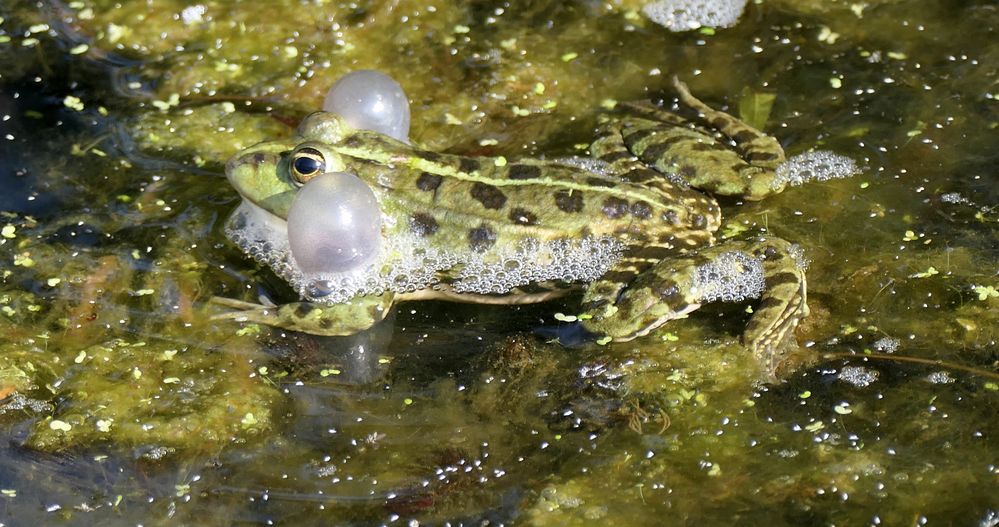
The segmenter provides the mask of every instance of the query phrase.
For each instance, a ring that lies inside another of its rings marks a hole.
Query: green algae
[[[44,78],[50,103],[3,108],[28,156],[15,157],[27,176],[3,176],[6,185],[29,181],[44,209],[4,200],[0,271],[0,419],[10,446],[0,451],[4,512],[15,523],[77,522],[230,524],[236,521],[377,524],[393,521],[546,524],[729,524],[988,523],[997,515],[996,387],[996,247],[995,129],[998,121],[994,38],[999,15],[990,3],[754,1],[736,28],[673,35],[641,18],[638,3],[515,2],[500,6],[476,3],[446,8],[422,2],[272,2],[256,4],[153,2],[16,3],[0,7],[4,105],[23,79]],[[430,147],[465,153],[554,156],[583,153],[604,102],[668,94],[668,78],[677,73],[701,98],[767,127],[793,155],[816,147],[852,156],[866,166],[855,179],[810,184],[757,204],[725,204],[725,233],[738,236],[768,231],[801,244],[809,258],[809,317],[781,381],[767,384],[736,338],[749,315],[743,305],[709,307],[635,343],[568,348],[523,334],[538,325],[568,328],[573,302],[518,308],[407,304],[373,334],[339,340],[273,333],[263,327],[208,324],[210,296],[291,298],[288,289],[225,243],[219,224],[238,199],[219,174],[228,155],[258,140],[287,134],[340,75],[356,68],[378,68],[399,79],[413,101],[414,139]]]

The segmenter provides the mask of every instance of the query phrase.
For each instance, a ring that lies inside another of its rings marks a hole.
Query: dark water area
[[[715,525],[999,525],[999,345],[999,7],[988,1],[887,0],[862,3],[771,0],[750,3],[735,26],[673,33],[642,15],[642,2],[475,2],[445,6],[423,1],[338,3],[285,0],[266,3],[88,0],[69,2],[6,2],[0,6],[0,404],[0,525]],[[223,223],[241,199],[222,174],[226,159],[256,142],[288,136],[340,76],[360,68],[380,69],[399,81],[410,97],[413,142],[437,152],[529,158],[586,155],[598,118],[616,101],[675,98],[669,79],[677,74],[698,97],[774,135],[790,156],[821,149],[854,159],[862,170],[850,178],[811,182],[758,202],[723,199],[722,239],[767,232],[800,244],[807,259],[809,317],[802,321],[786,368],[773,380],[740,341],[751,303],[709,305],[642,338],[602,345],[578,336],[579,294],[527,307],[429,302],[399,303],[385,322],[351,337],[322,337],[212,318],[222,310],[211,298],[296,302],[295,290],[226,240]]]

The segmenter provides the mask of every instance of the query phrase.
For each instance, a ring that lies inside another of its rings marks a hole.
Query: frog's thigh
[[[265,306],[224,299],[213,299],[213,303],[220,304],[231,308],[234,310],[212,316],[213,320],[231,320],[262,324],[289,330],[324,336],[339,336],[355,334],[374,325],[385,317],[392,305],[393,295],[387,294],[380,296],[366,296],[354,298],[349,303],[326,305],[305,302],[299,302],[277,306]]]
[[[699,292],[693,290],[696,276],[703,267],[725,253],[740,252],[752,255],[763,262],[764,293],[744,333],[744,342],[767,368],[777,360],[784,341],[807,312],[804,271],[791,244],[776,238],[767,238],[762,241],[732,242],[703,249],[694,254],[662,260],[627,283],[606,279],[593,283],[584,296],[584,309],[592,318],[583,321],[586,328],[622,341],[645,335],[672,319],[680,318],[699,307],[704,300]]]
[[[590,331],[612,337],[615,341],[627,341],[647,334],[670,320],[682,317],[700,306],[700,301],[692,292],[690,287],[699,263],[703,263],[700,254],[663,260],[637,275],[626,269],[614,269],[601,279],[591,284],[584,295],[583,308],[585,315],[583,325]]]

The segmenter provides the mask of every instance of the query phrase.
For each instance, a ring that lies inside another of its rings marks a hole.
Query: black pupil
[[[305,156],[297,158],[294,162],[294,168],[298,173],[306,175],[312,174],[320,170],[323,164],[318,160],[311,157],[303,157]]]

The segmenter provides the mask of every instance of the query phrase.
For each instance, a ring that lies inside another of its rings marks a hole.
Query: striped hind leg
[[[775,168],[785,160],[784,152],[776,140],[726,113],[711,108],[693,96],[684,84],[674,78],[674,83],[681,103],[698,113],[696,120],[688,120],[666,109],[647,102],[622,103],[619,107],[628,114],[622,118],[620,147],[673,180],[681,179],[694,187],[720,195],[731,195],[756,200],[783,190],[784,184],[776,177]],[[734,148],[716,140],[716,132],[726,136],[736,144]]]
[[[743,334],[743,341],[754,354],[767,372],[774,376],[789,346],[793,344],[793,333],[799,322],[808,315],[805,269],[806,265],[800,247],[779,238],[766,237],[752,253],[763,261],[765,289]]]
[[[785,159],[784,151],[777,140],[729,114],[710,107],[692,95],[685,83],[674,76],[672,82],[681,103],[698,112],[698,119],[715,130],[720,132],[735,142],[736,148],[744,157],[749,164],[758,167],[773,170]]]

